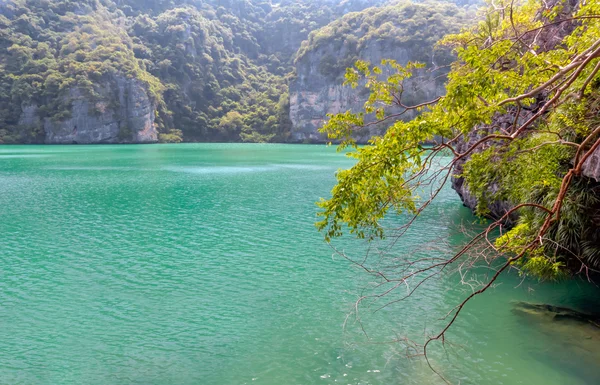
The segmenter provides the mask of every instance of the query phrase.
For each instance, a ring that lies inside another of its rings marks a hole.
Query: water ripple
[[[401,331],[419,336],[465,292],[446,289],[447,281],[436,281],[420,297],[376,314],[364,313],[366,327],[373,339],[367,339],[354,321],[344,331],[342,323],[362,289],[370,286],[370,279],[339,258],[332,258],[332,252],[315,230],[316,199],[329,194],[335,169],[349,166],[351,161],[335,155],[332,149],[316,146],[215,145],[67,147],[0,147],[0,234],[0,384],[312,384],[439,384],[439,379],[420,361],[407,361],[402,346],[377,343]],[[546,337],[528,338],[510,311],[510,298],[532,298],[525,290],[515,292],[510,281],[467,310],[452,335],[466,346],[433,357],[444,372],[466,384],[583,384],[598,373],[574,374],[577,368],[558,365],[559,356],[543,355],[553,341]],[[451,223],[468,217],[451,191],[444,192],[433,212],[395,249],[401,252],[421,246],[431,234],[445,236]],[[341,246],[358,256],[364,251],[364,244],[349,242]],[[552,300],[554,291],[541,287],[536,293],[538,300]]]

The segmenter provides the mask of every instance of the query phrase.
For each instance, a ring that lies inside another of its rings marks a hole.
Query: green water
[[[420,295],[374,314],[365,308],[364,319],[369,339],[351,319],[344,330],[343,325],[353,303],[372,279],[332,253],[314,228],[316,199],[329,193],[335,170],[352,164],[331,148],[316,146],[193,144],[185,145],[114,146],[0,146],[0,384],[268,384],[440,384],[440,380],[417,359],[408,360],[401,344],[379,344],[396,335],[423,336],[423,330],[434,331],[437,319],[456,304],[468,289],[454,285],[452,277],[432,281]],[[597,351],[563,331],[548,330],[511,312],[513,299],[599,309],[597,289],[580,281],[556,285],[522,282],[514,274],[469,305],[450,334],[446,353],[432,348],[431,359],[446,377],[462,384],[597,384],[600,380]],[[470,223],[473,219],[449,188],[395,249],[398,253],[449,235],[457,223]],[[363,244],[347,241],[341,245],[350,252],[361,253]]]

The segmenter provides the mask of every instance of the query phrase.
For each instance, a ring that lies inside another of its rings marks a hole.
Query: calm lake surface
[[[332,252],[314,226],[317,209],[314,202],[330,193],[336,169],[349,167],[353,162],[325,146],[214,144],[128,146],[0,146],[0,384],[193,384],[206,385],[253,384],[275,385],[294,384],[443,384],[419,359],[408,360],[403,345],[380,343],[404,334],[423,339],[425,331],[433,333],[440,318],[469,291],[452,277],[431,282],[421,294],[376,313],[364,308],[366,337],[352,317],[344,330],[343,324],[355,301],[371,279]],[[455,383],[474,384],[578,385],[600,383],[599,354],[595,338],[519,317],[512,311],[515,299],[587,309],[600,309],[598,289],[581,281],[550,285],[520,280],[516,274],[504,277],[498,285],[469,304],[449,335],[446,352],[433,347],[430,358],[438,370]],[[399,253],[450,235],[458,223],[471,224],[474,219],[449,187],[395,250]],[[361,254],[364,244],[347,240],[341,245],[348,251]]]

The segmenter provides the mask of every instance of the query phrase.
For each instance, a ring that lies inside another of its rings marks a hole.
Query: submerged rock
[[[527,324],[519,330],[525,334],[524,341],[529,341],[526,348],[532,356],[544,363],[552,366],[552,370],[556,370],[568,373],[574,377],[581,379],[582,383],[596,384],[598,379],[597,364],[600,359],[600,316],[581,312],[573,309],[545,304],[537,304],[525,302],[515,302],[512,312]],[[532,332],[542,333],[543,337],[533,334]]]
[[[537,319],[541,322],[547,322],[578,323],[584,325],[588,325],[598,332],[600,338],[600,316],[597,316],[581,312],[568,308],[555,306],[547,304],[536,304],[525,302],[516,302],[512,311],[516,314],[523,316],[533,317]]]
[[[557,346],[561,346],[568,351],[575,353],[585,353],[586,356],[595,360],[600,359],[600,317],[598,316],[581,312],[568,308],[554,306],[546,304],[535,304],[524,302],[518,302],[514,304],[513,313],[532,324],[539,332],[549,335]]]

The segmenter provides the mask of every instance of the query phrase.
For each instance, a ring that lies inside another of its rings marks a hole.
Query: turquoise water
[[[352,316],[343,328],[355,300],[370,287],[372,279],[332,252],[315,229],[316,199],[329,195],[336,169],[351,166],[351,162],[331,148],[316,146],[217,144],[114,146],[0,146],[0,384],[266,384],[443,384],[419,359],[407,359],[404,345],[382,343],[402,335],[418,339],[436,330],[437,319],[450,310],[469,289],[456,283],[456,276],[434,280],[417,296],[374,313],[375,307],[360,309],[367,337]],[[512,312],[513,300],[544,302],[580,308],[598,308],[598,289],[581,281],[552,285],[520,280],[516,274],[504,277],[498,285],[469,305],[449,335],[445,352],[435,346],[430,354],[435,367],[456,384],[595,384],[599,382],[598,355],[593,338],[525,319]],[[448,188],[408,235],[392,249],[399,256],[414,248],[427,255],[445,252],[441,239],[450,238],[458,245],[464,238],[453,234],[458,223],[469,225],[474,219]],[[337,244],[346,251],[360,257],[365,245],[348,240]]]

